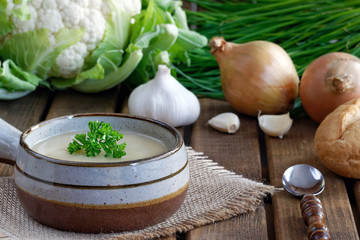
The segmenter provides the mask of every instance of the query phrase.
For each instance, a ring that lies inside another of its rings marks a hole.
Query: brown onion
[[[213,37],[210,42],[211,52],[215,57],[219,66],[220,70],[222,88],[226,99],[233,108],[242,113],[254,116],[260,111],[264,114],[271,114],[286,113],[292,109],[294,102],[298,95],[298,89],[299,79],[294,65],[291,59],[284,49],[274,43],[266,41],[254,41],[242,44],[227,42],[222,37]]]
[[[316,59],[307,67],[302,76],[300,84],[300,99],[305,110],[312,119],[319,123],[331,112],[340,105],[353,99],[360,97],[360,60],[355,56],[347,53],[339,52],[335,52],[326,54]]]

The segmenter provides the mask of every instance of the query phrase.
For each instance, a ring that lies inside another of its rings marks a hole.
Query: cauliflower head
[[[13,95],[3,94],[0,90],[0,100],[5,98],[18,97],[35,90],[37,86],[44,85],[57,89],[65,89],[70,87],[78,91],[90,93],[103,91],[113,87],[126,80],[130,86],[136,86],[151,79],[157,71],[157,65],[186,64],[190,64],[190,59],[186,51],[207,46],[207,38],[188,28],[185,11],[181,7],[182,1],[142,0],[0,0],[0,89],[13,93],[22,93]]]
[[[95,64],[96,59],[91,60],[91,56],[102,41],[108,39],[110,43],[97,52],[96,58],[110,51],[121,50],[125,47],[128,40],[129,33],[130,17],[141,12],[141,0],[43,0],[23,1],[19,4],[17,0],[7,0],[6,11],[8,18],[12,25],[12,31],[3,37],[5,43],[0,51],[1,56],[12,59],[21,67],[43,78],[53,77],[72,78],[84,70],[84,66],[89,68]],[[23,60],[17,60],[23,50],[26,55]],[[87,58],[90,59],[86,64]],[[22,15],[17,13],[22,12]]]

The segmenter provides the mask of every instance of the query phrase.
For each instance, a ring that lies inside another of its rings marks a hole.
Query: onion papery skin
[[[304,72],[301,79],[299,96],[303,106],[310,118],[319,123],[330,113],[335,110],[338,106],[351,100],[360,97],[360,60],[356,56],[342,52],[334,52],[323,55],[311,62]]]
[[[299,79],[294,65],[291,59],[284,49],[274,43],[266,41],[254,41],[242,44],[227,42],[222,37],[213,37],[210,42],[211,52],[215,57],[219,66],[220,70],[221,83],[225,98],[231,106],[241,113],[253,116],[256,116],[260,110],[263,114],[275,114],[286,113],[292,109],[294,102],[298,95],[299,87]]]

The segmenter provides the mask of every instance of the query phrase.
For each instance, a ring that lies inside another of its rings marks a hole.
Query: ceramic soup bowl
[[[0,157],[3,162],[14,164],[16,190],[21,204],[28,214],[37,221],[48,226],[63,230],[91,233],[136,230],[161,222],[175,213],[183,202],[186,195],[189,182],[189,166],[185,147],[182,137],[176,129],[164,123],[151,119],[121,114],[80,114],[61,117],[42,122],[30,128],[22,133],[12,126],[0,119],[0,150]],[[124,160],[111,158],[107,161],[77,161],[65,160],[47,156],[34,150],[34,145],[41,141],[45,142],[53,136],[76,131],[88,131],[88,122],[95,120],[109,123],[120,132],[130,132],[151,137],[163,143],[166,147],[165,151],[155,155],[133,160]]]

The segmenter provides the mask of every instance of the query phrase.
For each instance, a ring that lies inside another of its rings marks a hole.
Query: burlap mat
[[[190,164],[190,181],[188,194],[182,206],[172,217],[161,223],[139,231],[107,234],[81,234],[61,231],[47,227],[35,221],[25,213],[17,199],[13,178],[7,177],[0,178],[0,229],[5,235],[18,239],[34,239],[38,240],[59,239],[83,240],[100,239],[109,239],[113,240],[124,239],[148,239],[172,235],[178,232],[185,232],[199,226],[230,218],[234,216],[254,210],[261,202],[264,196],[268,194],[273,194],[275,190],[274,186],[265,185],[262,183],[250,180],[227,170],[200,153],[188,147],[187,151]]]

